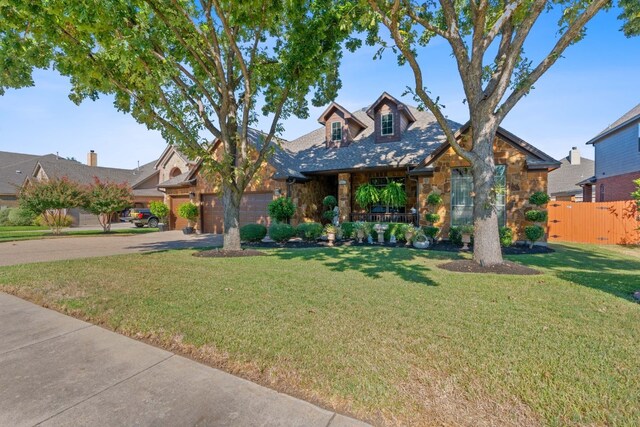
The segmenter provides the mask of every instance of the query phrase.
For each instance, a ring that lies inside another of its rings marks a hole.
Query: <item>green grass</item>
[[[445,272],[436,265],[456,255],[388,248],[343,248],[268,251],[268,256],[248,258],[196,258],[187,250],[38,264],[37,270],[30,265],[0,268],[0,289],[67,312],[132,336],[143,338],[263,383],[378,423],[413,425],[453,424],[460,425],[634,425],[640,417],[640,306],[631,300],[632,292],[640,289],[640,259],[601,247],[566,244],[550,255],[511,257],[544,272],[537,276],[477,275]]]
[[[0,243],[9,241],[30,240],[46,238],[53,238],[63,236],[89,236],[102,235],[125,234],[141,234],[159,231],[157,228],[138,228],[116,229],[111,230],[109,233],[105,233],[101,230],[78,230],[68,229],[57,236],[53,235],[51,231],[47,228],[40,228],[36,227],[36,231],[24,230],[5,230],[6,227],[0,227]],[[9,227],[13,229],[18,227]]]
[[[0,233],[11,232],[20,231],[18,232],[29,231],[34,231],[47,230],[50,228],[43,226],[0,226]]]

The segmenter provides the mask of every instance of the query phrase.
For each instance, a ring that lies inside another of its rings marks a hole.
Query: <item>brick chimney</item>
[[[90,166],[97,166],[98,162],[97,161],[97,154],[94,150],[90,150],[90,151],[87,155],[87,165]]]
[[[580,153],[577,147],[572,147],[572,148],[569,154],[569,163],[572,165],[580,165],[581,159]]]

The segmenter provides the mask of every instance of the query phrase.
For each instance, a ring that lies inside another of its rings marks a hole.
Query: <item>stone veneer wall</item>
[[[524,227],[528,224],[524,217],[524,213],[528,205],[528,199],[531,194],[537,191],[547,191],[547,170],[527,170],[526,163],[526,154],[500,138],[496,138],[494,145],[494,156],[496,164],[507,164],[506,191],[507,189],[506,200],[507,224],[514,232],[514,240],[525,240]],[[440,238],[447,238],[450,224],[451,182],[451,169],[459,167],[468,167],[469,163],[455,153],[451,147],[445,152],[433,162],[434,169],[433,177],[419,177],[420,210],[421,224],[426,225],[424,215],[427,211],[426,198],[432,191],[443,195],[443,203],[438,212],[441,217],[440,222],[436,225],[440,227]],[[463,142],[463,146],[468,145],[468,138]]]
[[[296,212],[292,220],[292,224],[298,224],[302,222],[321,222],[321,216],[324,209],[322,202],[327,195],[333,195],[337,197],[335,184],[329,176],[316,176],[310,182],[291,184],[290,196],[293,202],[296,206]]]

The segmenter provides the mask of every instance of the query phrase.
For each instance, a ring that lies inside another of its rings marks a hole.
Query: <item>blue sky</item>
[[[534,90],[515,107],[503,123],[504,127],[556,158],[564,157],[572,146],[578,146],[585,157],[593,157],[592,149],[583,143],[640,102],[640,37],[628,39],[619,31],[618,10],[614,9],[596,17],[588,27],[587,38],[566,50],[564,56],[537,83]],[[51,71],[38,71],[35,76],[35,87],[8,92],[0,98],[0,150],[38,154],[57,153],[65,157],[74,157],[84,162],[90,148],[98,152],[100,166],[131,168],[158,158],[166,145],[159,133],[149,131],[130,117],[116,111],[107,96],[95,102],[87,101],[78,107],[67,98],[69,90],[68,80]],[[399,68],[392,53],[385,54],[381,60],[373,60],[374,48],[365,47],[353,54],[346,53],[341,68],[343,87],[336,101],[348,109],[355,110],[371,104],[384,90],[399,98],[407,86],[413,84],[413,76],[407,66]],[[424,67],[427,84],[433,94],[438,95],[445,106],[445,114],[452,120],[466,122],[468,114],[454,61],[445,42],[440,40],[419,51],[420,63],[429,65]],[[555,16],[548,16],[537,24],[525,48],[526,52],[534,61],[550,48],[556,37]],[[291,139],[315,129],[323,108],[311,108],[309,120],[293,119],[286,120],[284,138]],[[403,98],[404,102],[411,103],[411,99]]]

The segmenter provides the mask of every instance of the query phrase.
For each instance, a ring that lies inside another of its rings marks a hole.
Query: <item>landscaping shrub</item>
[[[506,227],[500,227],[499,232],[500,243],[502,247],[508,247],[512,245],[513,241],[513,232],[511,228],[504,226]]]
[[[159,218],[160,222],[166,223],[169,215],[170,211],[169,207],[164,203],[160,201],[152,201],[149,206],[150,212],[154,215]]]
[[[427,204],[433,206],[437,206],[443,203],[443,199],[441,195],[442,194],[434,193],[430,193],[427,198]]]
[[[534,193],[530,196],[529,201],[532,205],[540,206],[544,205],[550,201],[550,197],[547,193],[540,191]]]
[[[269,203],[268,208],[269,216],[274,220],[278,222],[288,222],[295,213],[295,206],[290,198],[285,196],[278,198]]]
[[[33,225],[36,215],[32,212],[26,209],[22,208],[16,208],[10,210],[7,217],[8,225],[17,226],[29,226]]]
[[[525,229],[525,234],[527,238],[530,242],[530,247],[533,247],[534,243],[539,240],[543,237],[545,232],[543,227],[542,227],[538,225],[533,225],[531,226],[526,226]]]
[[[405,223],[395,223],[391,222],[389,223],[383,223],[388,225],[387,231],[385,229],[384,235],[385,241],[389,241],[392,234],[396,237],[397,240],[404,240],[404,227]],[[378,234],[374,227],[376,223],[371,223],[371,235],[374,240],[377,240]]]
[[[285,243],[295,235],[295,231],[294,227],[288,224],[284,223],[274,222],[269,228],[269,235],[275,242]]]
[[[546,211],[538,210],[530,210],[525,213],[525,217],[528,221],[533,222],[546,222],[547,220],[548,215]]]
[[[186,219],[191,222],[196,220],[199,216],[199,212],[198,207],[194,204],[190,202],[186,202],[178,206],[178,216],[182,218]]]
[[[424,233],[428,238],[435,239],[440,229],[439,227],[433,226],[426,226],[422,228],[422,229]]]
[[[37,216],[33,223],[38,226],[49,227],[59,230],[60,228],[64,228],[69,227],[73,224],[73,218],[68,215],[57,215],[59,214],[51,215],[46,213]],[[45,218],[44,215],[48,215],[48,219]]]
[[[328,222],[332,222],[335,216],[335,214],[333,210],[328,210],[324,212],[323,211],[322,218]]]
[[[267,233],[267,227],[261,224],[248,224],[240,227],[240,237],[242,241],[251,242],[259,242],[265,237]]]
[[[431,224],[438,222],[440,219],[440,215],[435,213],[430,213],[430,212],[425,214],[425,220],[428,222],[433,223]]]
[[[355,226],[353,222],[345,222],[341,224],[342,233],[342,237],[345,239],[355,238]]]
[[[331,195],[329,195],[324,198],[322,203],[324,207],[325,207],[330,210],[334,210],[332,209],[337,205],[337,201],[335,197]]]
[[[310,222],[306,223],[300,223],[296,229],[296,234],[301,238],[307,241],[314,241],[321,237],[323,230],[322,224],[315,222]]]
[[[11,210],[11,208],[6,208],[4,209],[0,209],[0,226],[6,226],[10,225],[8,221],[8,217]]]
[[[459,226],[451,226],[449,230],[449,241],[453,244],[460,246],[462,245],[462,238],[461,231]]]

